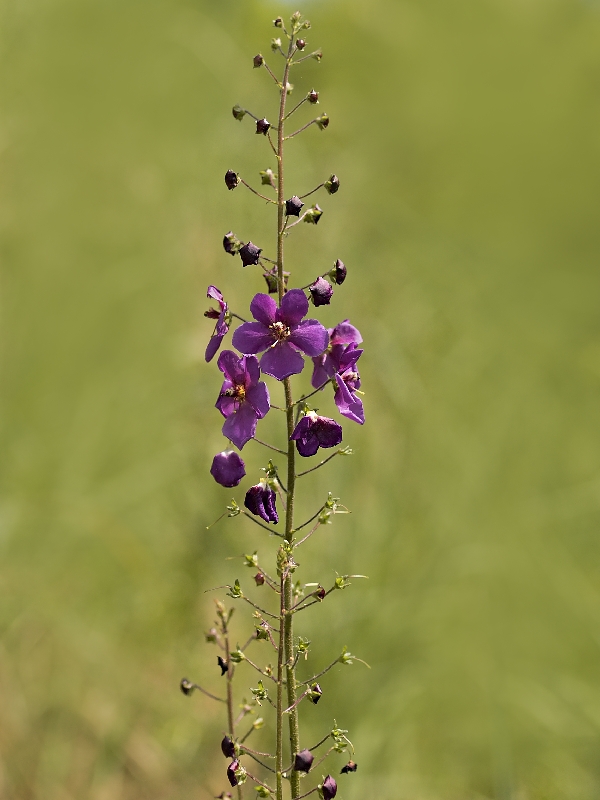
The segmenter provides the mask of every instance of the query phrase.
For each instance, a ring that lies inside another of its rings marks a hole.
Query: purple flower
[[[276,499],[275,492],[262,482],[248,489],[245,497],[244,504],[253,514],[259,516],[267,523],[272,522],[277,524],[279,520],[276,508]]]
[[[210,339],[205,352],[205,358],[206,362],[210,362],[218,350],[224,337],[229,329],[229,325],[226,321],[228,310],[227,304],[224,300],[222,293],[215,286],[209,285],[207,292],[207,297],[215,300],[218,302],[220,309],[214,331]],[[210,312],[206,312],[205,316],[214,317],[215,311],[211,309]]]
[[[327,330],[315,319],[302,320],[308,312],[308,301],[302,289],[292,289],[284,295],[279,309],[273,298],[265,294],[256,294],[250,305],[251,313],[256,321],[244,323],[236,329],[233,338],[233,345],[244,354],[253,354],[267,351],[261,358],[260,365],[263,372],[281,380],[293,374],[300,373],[304,367],[304,360],[300,352],[313,357],[320,355],[327,346],[329,338]]]
[[[294,195],[290,199],[285,201],[286,209],[286,215],[291,216],[299,216],[301,209],[304,204],[300,199],[300,198]]]
[[[221,743],[221,749],[225,757],[230,758],[235,758],[235,745],[233,741],[229,736],[225,735]]]
[[[270,410],[269,394],[265,382],[259,381],[260,371],[256,356],[238,356],[232,351],[225,349],[218,358],[218,368],[226,375],[215,407],[227,418],[222,429],[223,435],[232,441],[240,450],[255,434],[258,419],[262,419]]]
[[[333,294],[333,289],[327,280],[322,277],[318,277],[313,284],[310,285],[309,289],[314,306],[329,305]]]
[[[262,249],[257,247],[250,241],[242,246],[238,251],[242,261],[243,267],[251,265],[255,265],[259,263],[259,259]]]
[[[362,342],[362,337],[359,331],[346,319],[328,331],[329,335],[329,346],[325,352],[313,359],[314,367],[311,382],[314,388],[320,388],[339,371],[342,356],[347,349],[346,345],[353,345],[354,347]]]
[[[225,487],[230,488],[237,486],[245,475],[245,464],[239,455],[233,449],[216,454],[213,460],[210,472],[216,482]]]
[[[294,767],[293,767],[295,771],[308,773],[310,771],[314,758],[310,750],[306,749],[296,754],[294,763]]]
[[[328,775],[324,780],[321,789],[323,800],[333,800],[337,793],[337,784],[335,780],[332,776]]]
[[[360,424],[364,424],[365,420],[362,400],[356,394],[361,384],[360,377],[356,363],[363,351],[355,349],[354,345],[348,345],[341,358],[341,366],[335,375],[336,387],[334,395],[334,401],[340,413],[347,418]]]
[[[342,440],[342,428],[338,423],[331,419],[317,415],[313,410],[304,416],[295,427],[291,439],[296,441],[297,450],[301,456],[306,457],[314,455],[320,447],[329,448],[337,446]]]

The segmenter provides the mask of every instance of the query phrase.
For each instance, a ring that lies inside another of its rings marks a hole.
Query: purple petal
[[[348,345],[340,356],[338,362],[339,366],[337,371],[342,372],[346,371],[349,368],[354,366],[364,352],[362,349],[358,349],[354,343]]]
[[[246,401],[251,404],[255,411],[258,418],[261,419],[267,414],[270,409],[270,399],[268,389],[264,382],[258,382],[257,385],[250,387],[246,392]]]
[[[259,293],[253,297],[250,306],[250,310],[254,318],[268,328],[276,319],[277,306],[274,299],[267,294]]]
[[[311,432],[309,432],[307,436],[300,439],[296,440],[296,446],[299,454],[303,457],[309,457],[315,455],[319,448],[319,441],[316,435]]]
[[[298,423],[295,428],[290,438],[290,439],[295,440],[301,439],[307,435],[313,423],[312,419],[308,415],[304,415]]]
[[[282,380],[290,375],[300,373],[304,367],[304,359],[288,342],[281,342],[270,348],[266,352],[262,357],[260,363],[261,371],[274,377],[278,380]]]
[[[217,364],[218,368],[223,372],[226,378],[234,384],[243,384],[245,376],[244,360],[231,350],[224,350],[220,355]]]
[[[325,353],[323,355],[313,358],[313,362],[314,366],[311,381],[313,388],[317,389],[322,388],[325,383],[335,374],[335,370],[331,371],[330,360]]]
[[[348,319],[341,322],[330,331],[331,341],[332,344],[348,344],[352,342],[358,344],[363,341],[361,334],[354,326],[350,324]]]
[[[235,398],[226,394],[227,391],[231,389],[233,385],[230,381],[226,380],[222,385],[219,396],[216,402],[215,407],[222,413],[224,417],[228,417],[236,411],[236,402]]]
[[[254,355],[247,355],[244,359],[245,377],[245,381],[244,383],[246,390],[257,384],[260,376],[260,370],[258,360]]]
[[[265,488],[260,484],[253,486],[247,491],[244,502],[244,506],[253,514],[261,517],[267,524],[270,520],[265,509]]]
[[[212,360],[219,349],[224,336],[217,333],[212,336],[206,348],[205,355],[205,360],[207,363]]]
[[[216,482],[225,487],[230,488],[237,486],[245,475],[245,464],[239,455],[233,451],[224,451],[215,455],[211,467],[210,472]]]
[[[226,306],[221,312],[217,321],[215,329],[217,334],[223,336],[227,333],[229,329],[229,325],[225,322],[226,310]]]
[[[267,521],[276,524],[280,521],[278,515],[276,508],[276,496],[274,491],[270,489],[266,489],[266,493],[264,497],[264,506],[268,519]]]
[[[308,312],[309,305],[308,300],[302,289],[292,289],[285,294],[281,302],[281,306],[277,313],[277,320],[286,322],[289,326],[298,325]]]
[[[274,338],[269,329],[259,322],[247,322],[239,326],[234,332],[232,342],[233,346],[241,352],[245,354],[252,354],[262,352],[272,345]]]
[[[340,413],[347,418],[360,424],[364,424],[364,408],[361,400],[350,392],[345,383],[339,375],[336,375],[337,388],[334,395],[334,401]]]
[[[207,291],[207,297],[216,300],[219,304],[222,310],[225,304],[223,296],[219,289],[213,285],[209,285]]]
[[[253,408],[249,403],[243,402],[240,406],[239,410],[227,418],[222,429],[223,435],[229,439],[241,450],[248,441],[254,437],[256,431],[257,421],[256,413]]]
[[[306,354],[313,357],[320,355],[327,348],[329,340],[328,332],[321,323],[313,319],[302,321],[294,331],[288,336],[288,341],[296,346]]]
[[[330,448],[341,444],[343,431],[341,425],[333,420],[325,417],[318,417],[313,427],[313,431],[318,438],[319,444],[322,448]]]

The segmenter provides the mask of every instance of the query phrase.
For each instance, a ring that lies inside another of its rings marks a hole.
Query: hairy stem
[[[224,614],[221,618],[222,626],[222,631],[224,640],[226,661],[228,666],[227,675],[227,704],[229,735],[235,740],[235,724],[233,714],[233,698],[232,683],[234,670],[230,660],[230,651],[229,634],[227,624],[227,619]],[[242,800],[242,788],[238,784],[237,789],[237,794],[238,800]]]

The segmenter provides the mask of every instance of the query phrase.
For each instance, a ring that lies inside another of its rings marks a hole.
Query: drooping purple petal
[[[254,318],[268,328],[276,320],[277,308],[275,300],[267,294],[259,293],[253,297],[250,306],[250,310]]]
[[[267,414],[270,409],[270,399],[268,389],[264,382],[259,382],[258,384],[247,389],[245,399],[254,409],[258,418],[261,419]]]
[[[320,355],[327,348],[329,339],[327,330],[317,320],[309,319],[300,323],[292,332],[287,340],[301,350],[307,355],[314,357]]]
[[[334,395],[334,401],[340,413],[347,418],[360,424],[364,424],[364,410],[362,400],[351,393],[346,384],[339,374],[336,374],[336,378],[337,388]]]
[[[254,514],[261,517],[267,523],[271,522],[276,524],[279,520],[276,508],[275,492],[262,482],[254,486],[247,491],[244,502],[245,507]]]
[[[227,308],[225,307],[221,312],[218,318],[215,328],[216,334],[217,334],[223,337],[229,330],[229,326],[225,320]]]
[[[301,438],[296,441],[296,447],[299,454],[303,457],[309,457],[315,455],[319,448],[319,441],[317,436],[310,431],[307,435]]]
[[[352,342],[359,344],[363,341],[362,337],[359,331],[346,319],[330,330],[330,336],[331,344],[348,344]]]
[[[336,370],[342,373],[351,367],[354,368],[357,362],[363,353],[364,351],[356,347],[355,343],[350,343],[342,352],[338,359],[338,369]]]
[[[237,486],[245,475],[245,464],[239,455],[234,450],[222,451],[214,456],[210,471],[216,482],[225,487],[230,488]]]
[[[319,447],[328,448],[334,447],[342,442],[342,427],[332,419],[318,415],[313,411],[309,411],[297,424],[290,438],[296,441],[296,446],[300,456],[307,457],[314,455]]]
[[[207,291],[207,297],[216,300],[219,304],[222,310],[225,304],[223,296],[219,289],[213,285],[209,285]]]
[[[210,339],[205,351],[205,360],[208,364],[212,360],[219,349],[220,346],[225,334],[221,334],[215,333]]]
[[[281,342],[270,348],[266,352],[262,357],[260,363],[261,370],[265,373],[274,377],[278,380],[283,380],[291,375],[300,373],[304,367],[304,358],[287,342]]]
[[[245,383],[244,383],[246,390],[254,386],[258,383],[260,375],[260,370],[258,360],[255,355],[248,355],[244,357],[245,379]]]
[[[274,491],[267,488],[264,500],[264,505],[267,516],[269,522],[278,523],[279,519],[276,507],[276,496]]]
[[[333,420],[325,417],[317,417],[313,429],[319,441],[319,445],[324,448],[331,448],[341,444],[343,432],[341,425]]]
[[[324,384],[335,374],[334,370],[330,375],[330,360],[326,358],[326,354],[313,358],[313,373],[311,379],[311,383],[314,389],[324,388]]]
[[[312,423],[311,415],[307,414],[302,417],[296,426],[290,438],[293,440],[297,440],[302,438],[307,435],[313,423]]]
[[[222,385],[219,396],[214,406],[222,413],[222,415],[227,418],[236,411],[236,399],[231,393],[233,385],[230,381],[226,380]]]
[[[242,324],[235,330],[232,340],[233,345],[236,349],[245,354],[253,354],[262,352],[271,346],[273,342],[273,336],[269,329],[259,322],[248,322]]]
[[[220,355],[217,364],[218,368],[223,372],[226,378],[234,384],[244,384],[245,372],[243,360],[237,354],[230,350],[224,350]]]
[[[302,289],[292,289],[285,294],[282,299],[280,308],[277,313],[277,319],[284,322],[291,327],[301,322],[308,312],[309,306],[308,300]]]
[[[238,410],[227,418],[222,429],[223,435],[229,439],[241,450],[248,441],[254,437],[257,425],[257,415],[251,404],[244,402],[240,406]]]

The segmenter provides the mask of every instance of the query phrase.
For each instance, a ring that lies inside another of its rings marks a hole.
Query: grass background
[[[302,712],[303,742],[320,738],[335,717],[357,745],[358,773],[341,779],[339,796],[425,800],[591,800],[600,794],[600,656],[599,247],[600,5],[592,0],[314,0],[301,7],[313,22],[309,44],[324,47],[323,63],[308,62],[293,76],[297,94],[316,86],[332,122],[324,134],[313,128],[290,145],[287,186],[301,192],[336,171],[343,188],[320,203],[326,212],[318,227],[300,226],[288,247],[289,264],[300,286],[341,256],[350,276],[320,317],[327,325],[347,316],[363,331],[367,426],[346,425],[346,440],[357,452],[306,484],[301,516],[330,488],[353,509],[305,548],[301,577],[329,582],[336,570],[369,574],[297,626],[312,639],[315,671],[345,644],[373,667],[341,668],[323,681],[323,702]],[[273,162],[265,142],[229,115],[235,101],[273,117],[275,98],[266,73],[250,68],[255,52],[268,53],[272,18],[296,7],[255,0],[4,0],[0,9],[2,83],[0,135],[3,290],[0,547],[0,797],[7,800],[204,800],[226,788],[218,742],[225,722],[208,701],[178,693],[182,674],[218,689],[213,650],[202,639],[212,620],[210,587],[249,574],[226,557],[256,549],[268,559],[272,543],[241,518],[204,530],[232,496],[208,477],[209,460],[223,444],[214,400],[219,384],[217,370],[204,364],[206,284],[216,283],[240,312],[263,279],[223,253],[220,239],[229,228],[271,250],[274,223],[269,211],[241,188],[228,194],[221,179],[228,167],[252,179]],[[265,454],[250,443],[243,453],[253,483]],[[265,437],[276,438],[278,419],[267,419]],[[254,676],[240,668],[240,687],[254,685]]]

